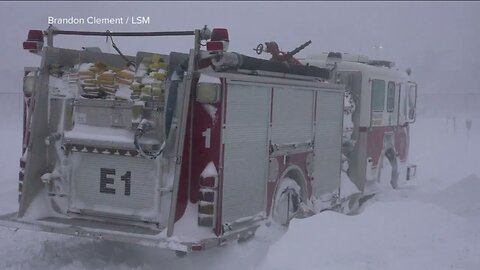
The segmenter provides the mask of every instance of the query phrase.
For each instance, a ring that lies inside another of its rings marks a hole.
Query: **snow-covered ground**
[[[189,255],[179,260],[173,252],[144,247],[19,230],[15,232],[0,226],[0,269],[259,269],[263,270],[284,269],[353,269],[376,269],[380,270],[397,269],[480,269],[480,163],[476,153],[480,153],[480,117],[474,118],[471,133],[467,135],[464,118],[457,116],[455,133],[452,121],[445,118],[418,119],[412,131],[412,162],[419,164],[417,178],[396,191],[390,190],[370,200],[360,215],[348,216],[328,211],[306,219],[292,221],[288,231],[275,226],[260,228],[255,238],[240,244],[234,244]],[[17,205],[17,181],[21,134],[18,114],[13,105],[12,110],[4,111],[0,120],[0,174],[0,213],[16,211]]]
[[[354,270],[373,269],[421,269],[480,269],[480,198],[480,179],[475,175],[471,175],[443,191],[429,195],[421,192],[413,185],[409,186],[397,191],[387,192],[371,200],[365,210],[360,215],[350,216],[329,212],[302,220],[294,220],[286,234],[270,248],[266,258],[259,268],[263,270],[284,269],[333,269],[337,270],[350,269]]]

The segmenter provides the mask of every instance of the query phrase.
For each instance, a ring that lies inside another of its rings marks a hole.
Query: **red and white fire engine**
[[[99,239],[105,239],[167,248],[181,252],[195,251],[250,237],[261,224],[268,220],[287,225],[290,218],[306,216],[330,209],[352,209],[352,200],[360,200],[367,194],[366,183],[379,181],[380,171],[384,171],[383,156],[389,161],[392,185],[397,188],[400,179],[414,176],[414,166],[406,167],[409,137],[409,124],[415,120],[416,84],[410,81],[407,74],[393,68],[392,63],[336,53],[297,60],[292,57],[308,43],[289,53],[281,53],[275,43],[264,44],[273,57],[269,61],[227,51],[229,39],[227,29],[163,32],[98,32],[64,31],[51,28],[45,31],[31,30],[23,48],[42,56],[41,67],[26,69],[24,83],[25,100],[24,143],[19,183],[19,212],[1,217],[4,225]],[[194,47],[188,54],[172,52],[168,54],[140,52],[134,57],[123,55],[113,41],[115,36],[175,36],[194,35]],[[94,47],[77,50],[53,47],[53,37],[60,35],[89,35],[110,37],[118,54],[104,53]],[[359,191],[353,196],[341,188],[350,178]],[[256,51],[263,51],[263,43]]]

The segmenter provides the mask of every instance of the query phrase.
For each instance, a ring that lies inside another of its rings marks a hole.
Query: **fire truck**
[[[286,225],[292,218],[309,216],[325,210],[344,210],[365,197],[367,183],[378,181],[385,156],[391,166],[391,182],[397,188],[408,153],[408,127],[415,119],[416,85],[404,74],[383,63],[349,60],[347,55],[335,53],[298,60],[292,57],[308,43],[289,53],[280,52],[274,42],[265,44],[273,59],[265,60],[228,51],[229,32],[222,28],[187,31],[147,32],[101,32],[65,31],[49,27],[46,31],[30,30],[23,48],[41,56],[40,68],[25,68],[24,87],[25,101],[23,147],[19,177],[19,211],[0,217],[2,225],[96,239],[103,239],[166,248],[182,254],[249,238],[260,225],[270,222]],[[193,35],[193,48],[187,53],[176,52],[162,53],[139,52],[134,56],[123,55],[112,39],[118,36],[154,36],[171,37]],[[53,46],[54,37],[62,35],[109,37],[117,54],[104,53],[97,48],[67,49]],[[350,194],[344,189],[344,181],[354,183],[359,192]],[[410,166],[404,177],[413,177],[414,167]],[[263,51],[263,45],[256,48],[258,53]]]

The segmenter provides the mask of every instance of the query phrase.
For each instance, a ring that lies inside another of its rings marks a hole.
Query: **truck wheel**
[[[289,222],[299,213],[301,200],[300,191],[300,186],[292,179],[288,178],[284,178],[278,185],[275,194],[271,215],[274,222],[284,226],[288,226]]]

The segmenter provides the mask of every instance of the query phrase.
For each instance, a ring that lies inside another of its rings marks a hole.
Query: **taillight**
[[[206,187],[210,188],[214,188],[216,186],[217,178],[215,177],[207,177],[205,178],[201,177],[200,180],[200,185]]]
[[[38,50],[40,49],[39,46],[38,42],[32,41],[26,41],[24,42],[23,43],[23,48],[26,50]]]
[[[214,28],[212,31],[211,38],[209,42],[208,41],[206,46],[208,51],[227,51],[229,42],[229,37],[227,29],[221,28]]]
[[[211,37],[211,41],[229,41],[229,37],[227,29],[221,28],[214,28],[212,31]]]
[[[44,37],[43,31],[39,30],[30,30],[28,33],[27,41],[23,42],[23,49],[28,50],[33,53],[37,53],[42,50]]]
[[[41,30],[29,30],[28,35],[28,41],[42,41],[43,43],[44,38],[43,31]]]
[[[223,51],[224,49],[224,42],[220,41],[209,41],[206,46],[208,51]]]

